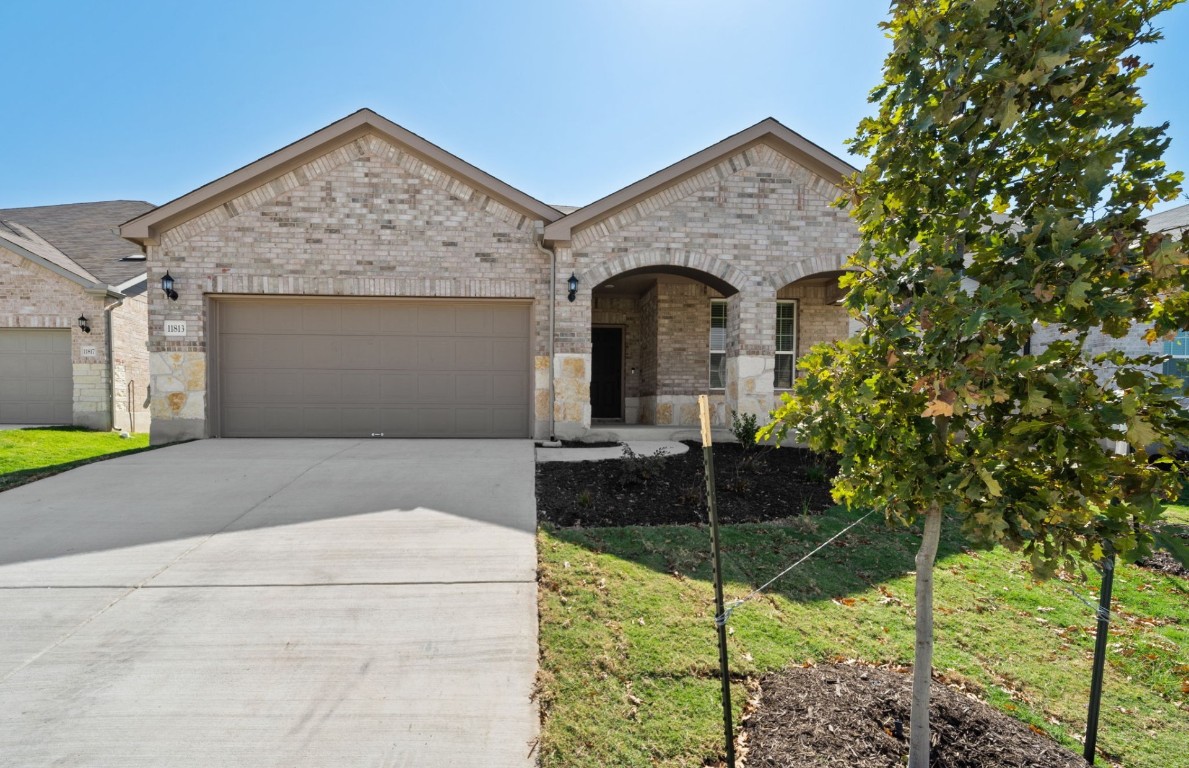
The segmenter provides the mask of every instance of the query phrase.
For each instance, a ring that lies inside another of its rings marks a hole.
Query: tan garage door
[[[71,424],[73,393],[71,351],[71,331],[67,329],[0,329],[0,423],[13,424]]]
[[[230,437],[268,436],[405,437],[527,437],[529,433],[529,308],[528,304],[473,301],[286,299],[224,299],[216,302],[219,435]]]

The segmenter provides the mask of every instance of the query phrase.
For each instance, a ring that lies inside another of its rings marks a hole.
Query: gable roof
[[[121,284],[145,272],[144,261],[120,261],[125,257],[137,255],[137,249],[118,235],[118,226],[127,219],[144,213],[153,207],[149,202],[120,200],[20,208],[0,209],[0,222],[19,225],[2,230],[12,234],[19,234],[24,241],[42,240],[75,265],[74,272],[80,268],[91,281],[111,285]],[[49,258],[43,251],[34,249],[42,258]],[[35,235],[29,238],[28,229]]]
[[[854,167],[788,128],[773,118],[769,117],[750,127],[620,190],[546,225],[545,236],[546,241],[562,242],[569,241],[574,231],[604,219],[637,202],[683,180],[728,157],[761,143],[765,143],[831,182],[838,183],[845,177],[858,171]]]
[[[563,216],[559,211],[490,175],[369,109],[365,108],[243,167],[124,223],[120,230],[122,237],[142,245],[155,239],[159,233],[190,219],[369,133],[377,134],[429,164],[478,188],[512,208],[533,218],[551,222]]]

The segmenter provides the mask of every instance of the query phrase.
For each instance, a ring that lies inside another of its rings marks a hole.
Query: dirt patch
[[[689,452],[676,456],[631,454],[620,460],[538,463],[536,482],[539,518],[560,526],[601,526],[687,524],[707,522],[703,450],[699,443],[687,442]],[[721,523],[758,522],[823,511],[834,503],[828,486],[837,469],[833,460],[799,448],[745,448],[737,444],[714,445],[716,492]]]
[[[897,768],[907,761],[911,681],[910,674],[859,664],[833,664],[802,668],[797,666],[762,678],[759,706],[744,723],[742,738],[746,752],[745,768],[826,768]],[[931,768],[1084,768],[1086,761],[1031,727],[995,710],[983,702],[934,680],[931,695]]]

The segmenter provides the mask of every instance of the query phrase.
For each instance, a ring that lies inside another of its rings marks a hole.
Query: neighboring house
[[[0,210],[0,424],[64,424],[103,430],[149,431],[146,275],[144,255],[118,235],[119,224],[152,208],[151,204],[139,201],[111,201]]]
[[[846,213],[830,206],[850,166],[770,118],[586,207],[574,209],[547,206],[369,110],[363,110],[123,225],[121,235],[144,247],[148,259],[153,443],[214,436],[307,436],[576,437],[602,422],[696,424],[696,395],[710,393],[717,423],[729,423],[731,410],[765,415],[792,380],[796,356],[814,343],[848,334],[837,280],[859,237]],[[174,281],[175,301],[157,286],[167,272]]]
[[[1189,381],[1189,332],[1181,331],[1175,339],[1163,341],[1163,353],[1172,356],[1164,365],[1164,373],[1180,376],[1184,381]],[[1189,227],[1189,203],[1148,217],[1148,231],[1155,233],[1169,233],[1179,238]]]

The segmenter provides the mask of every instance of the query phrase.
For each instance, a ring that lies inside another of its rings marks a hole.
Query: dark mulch
[[[897,768],[907,760],[911,681],[910,674],[858,664],[832,664],[806,668],[794,667],[762,678],[759,706],[744,723],[747,768],[820,768],[836,766],[850,768]],[[934,680],[931,692],[931,768],[1085,768],[1085,761],[1043,734],[973,698]]]
[[[608,526],[700,523],[707,520],[702,446],[689,441],[690,451],[676,456],[637,456],[633,458],[580,462],[551,462],[538,464],[536,483],[539,518],[559,526]],[[828,483],[837,469],[832,459],[793,447],[770,448],[723,444],[713,446],[719,519],[725,523],[758,522],[823,511],[833,504]]]
[[[1189,570],[1165,550],[1156,550],[1152,555],[1146,558],[1136,561],[1136,565],[1151,571],[1180,577],[1189,578]]]

